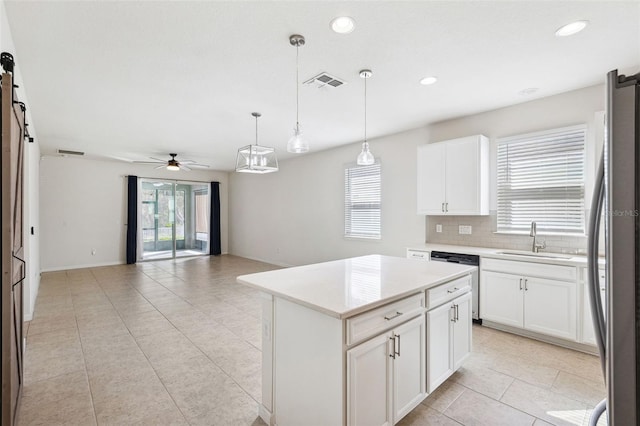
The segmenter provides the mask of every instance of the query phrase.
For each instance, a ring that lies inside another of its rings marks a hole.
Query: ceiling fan
[[[192,160],[183,160],[179,161],[175,159],[178,154],[174,153],[170,153],[171,160],[164,160],[153,157],[149,157],[154,161],[133,161],[133,163],[142,164],[160,164],[156,169],[166,168],[167,170],[176,171],[180,170],[191,171],[191,167],[202,168],[208,168],[211,166],[203,164],[200,164]]]

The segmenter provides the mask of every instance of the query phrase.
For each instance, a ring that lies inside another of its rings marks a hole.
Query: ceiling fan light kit
[[[181,170],[186,171],[192,171],[191,167],[204,168],[209,168],[209,165],[201,164],[196,162],[192,160],[186,160],[180,161],[176,160],[177,153],[171,153],[168,155],[172,158],[168,160],[164,160],[154,157],[150,157],[153,161],[133,161],[133,163],[142,164],[161,164],[154,169],[161,169],[165,168],[171,171],[177,171]]]
[[[256,140],[255,144],[242,147],[238,151],[236,161],[236,172],[262,174],[274,172],[279,170],[275,148],[258,145],[258,118],[262,115],[256,111],[251,114],[255,118],[256,124]]]

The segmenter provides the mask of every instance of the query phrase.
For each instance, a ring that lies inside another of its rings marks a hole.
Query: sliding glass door
[[[209,216],[210,202],[209,185],[202,183],[148,179],[142,178],[140,182],[141,186],[139,193],[139,216],[142,250],[138,250],[142,255],[141,260],[164,259],[188,256],[205,255],[209,253]]]

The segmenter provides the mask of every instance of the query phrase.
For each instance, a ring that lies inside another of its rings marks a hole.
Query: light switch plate
[[[472,233],[472,226],[468,225],[459,225],[459,234],[471,235]]]
[[[442,231],[442,225],[440,224],[436,224],[436,231],[437,233],[441,233]]]

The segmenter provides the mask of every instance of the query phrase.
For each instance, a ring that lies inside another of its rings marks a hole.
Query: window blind
[[[585,152],[586,126],[576,126],[567,128],[498,140],[497,177],[497,232],[528,232],[533,221],[537,223],[537,232],[585,235],[584,193],[585,189]]]
[[[349,167],[345,169],[345,236],[350,237],[379,239],[381,235],[381,167],[379,162],[369,166],[359,166]]]

